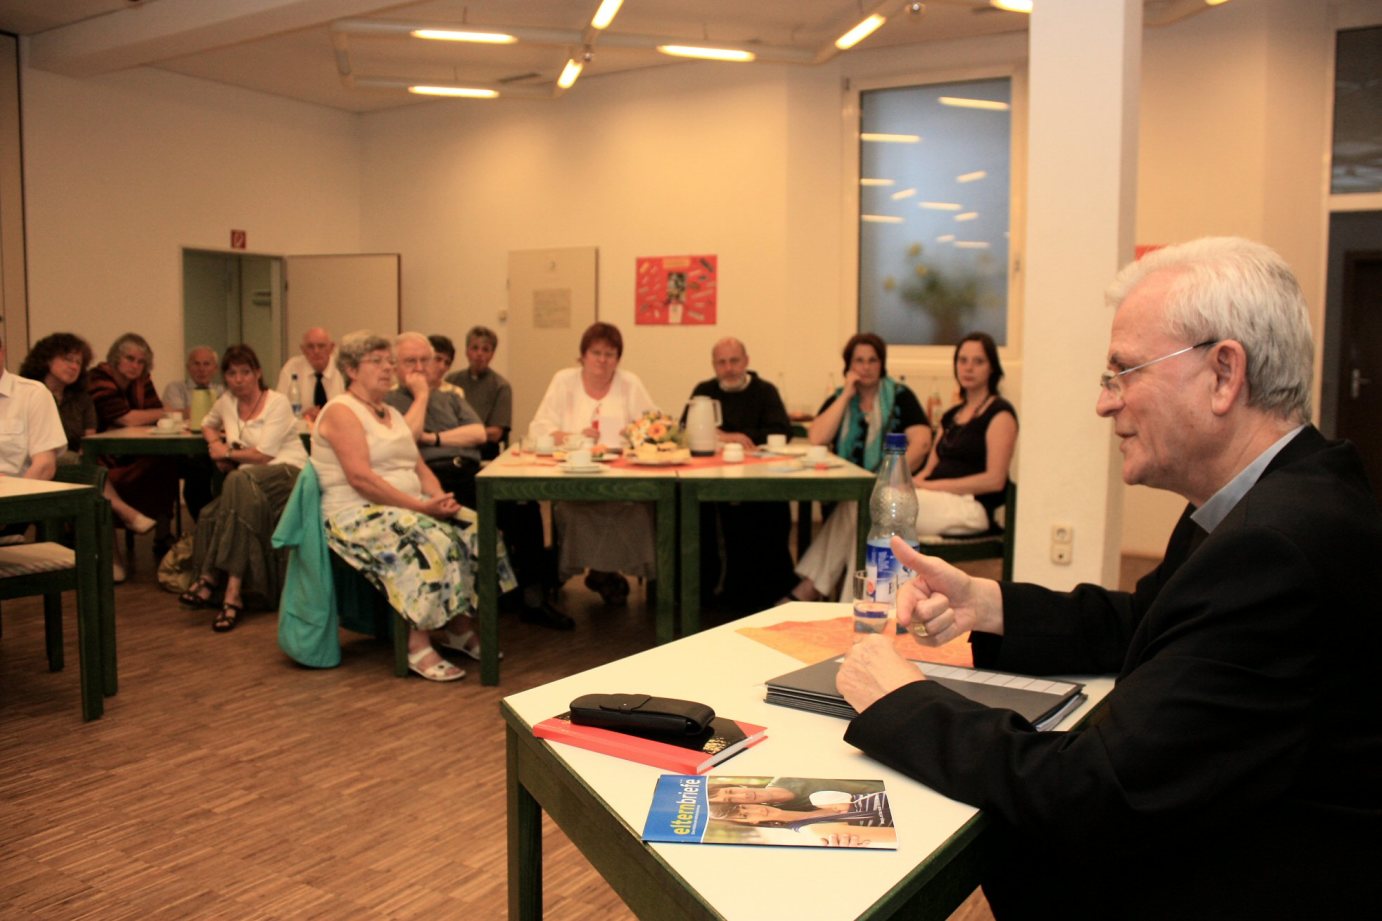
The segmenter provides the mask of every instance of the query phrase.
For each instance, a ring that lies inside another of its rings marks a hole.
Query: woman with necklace
[[[219,608],[211,628],[220,633],[235,628],[248,596],[263,606],[275,608],[283,583],[283,553],[272,548],[270,539],[307,457],[288,398],[264,386],[259,358],[248,345],[235,345],[226,350],[221,366],[226,388],[203,419],[202,430],[212,462],[226,474],[220,496],[204,506],[196,526],[193,561],[199,580],[178,599],[185,606]],[[224,594],[218,604],[213,597],[224,578]]]
[[[943,415],[936,447],[915,480],[919,509],[916,529],[922,534],[973,535],[997,528],[993,515],[1005,500],[1010,465],[1018,429],[1015,407],[999,394],[999,385],[1004,373],[993,337],[976,331],[958,342],[953,359],[953,372],[963,399]]]
[[[584,437],[589,445],[617,446],[623,443],[623,428],[657,406],[637,375],[619,368],[623,346],[621,331],[612,324],[596,322],[581,334],[579,367],[561,369],[553,376],[530,427],[536,434],[552,434],[559,445],[566,436]],[[624,573],[648,579],[656,575],[652,504],[636,502],[554,503],[558,556],[558,580],[559,584],[586,569],[585,586],[599,594],[606,605],[624,604],[630,589]]]
[[[909,472],[920,466],[931,446],[931,429],[919,401],[906,385],[887,376],[887,346],[874,332],[853,335],[843,349],[845,383],[827,399],[808,428],[810,443],[832,445],[836,454],[874,473],[880,467],[885,434],[904,433],[907,437],[907,460]],[[855,556],[858,509],[853,502],[838,504],[794,570],[801,580],[783,602],[793,600],[814,601],[830,595],[852,566]]]
[[[319,414],[312,440],[312,460],[321,490],[321,508],[329,548],[387,595],[391,607],[411,623],[408,660],[410,669],[429,681],[455,681],[466,674],[432,649],[433,630],[440,645],[478,660],[480,651],[471,616],[476,606],[477,529],[474,511],[462,507],[441,486],[419,454],[413,433],[403,415],[384,402],[396,379],[389,341],[366,330],[345,335],[337,348],[337,364],[348,384],[346,392],[330,400]],[[501,592],[515,585],[506,557],[500,556]]]

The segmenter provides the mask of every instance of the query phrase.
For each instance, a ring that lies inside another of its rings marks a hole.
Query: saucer
[[[556,465],[563,473],[575,475],[589,475],[602,473],[605,468],[599,464],[594,462],[584,465],[575,465],[568,463],[563,463]]]

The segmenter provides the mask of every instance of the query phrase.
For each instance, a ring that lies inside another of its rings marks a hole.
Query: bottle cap
[[[907,437],[905,433],[890,433],[885,436],[885,450],[892,451],[901,451],[905,452],[907,448]]]

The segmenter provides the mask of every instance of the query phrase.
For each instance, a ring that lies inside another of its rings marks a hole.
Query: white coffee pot
[[[686,404],[686,445],[694,455],[706,456],[713,455],[716,451],[718,442],[717,430],[722,423],[720,402],[707,396],[693,396]]]

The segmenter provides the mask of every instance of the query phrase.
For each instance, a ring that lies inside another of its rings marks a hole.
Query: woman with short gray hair
[[[312,461],[320,483],[327,542],[333,551],[387,595],[390,605],[411,624],[408,659],[410,669],[429,681],[455,681],[466,673],[440,656],[432,647],[433,631],[438,645],[479,660],[479,644],[471,618],[476,606],[477,533],[475,513],[460,506],[441,486],[418,452],[413,434],[402,414],[384,401],[394,382],[394,361],[389,341],[366,330],[345,335],[337,349],[337,365],[348,383],[345,393],[330,400],[319,415],[312,438]],[[506,590],[516,585],[505,558],[500,559],[500,576]]]

